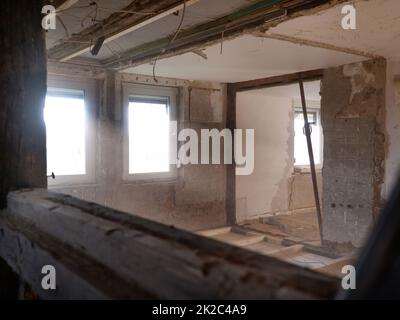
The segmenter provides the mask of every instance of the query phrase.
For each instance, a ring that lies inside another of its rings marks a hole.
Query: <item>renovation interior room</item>
[[[49,0],[44,1],[6,0],[0,3],[0,95],[0,298],[31,299],[347,299],[400,297],[396,250],[400,233],[398,175],[400,156],[400,1],[394,0]],[[46,264],[57,269],[57,290],[44,290],[41,269]],[[357,269],[357,290],[345,290],[341,285],[345,265]]]

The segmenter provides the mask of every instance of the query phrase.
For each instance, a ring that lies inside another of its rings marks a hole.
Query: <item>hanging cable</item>
[[[67,38],[71,37],[69,36],[69,32],[64,22],[61,18],[60,16],[56,15],[56,18],[60,23],[64,29],[65,30],[66,38]]]
[[[155,74],[156,69],[156,65],[158,60],[162,54],[163,54],[168,50],[170,46],[175,40],[181,30],[183,22],[185,17],[186,9],[186,0],[183,0],[183,7],[181,19],[176,30],[176,31],[171,39],[168,43],[167,45],[156,57],[153,64],[153,78],[155,82],[159,82],[158,81]]]

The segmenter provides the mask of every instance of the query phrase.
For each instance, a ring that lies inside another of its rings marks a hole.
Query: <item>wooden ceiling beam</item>
[[[275,76],[259,79],[245,81],[233,83],[231,85],[234,91],[237,92],[253,90],[271,87],[278,86],[288,85],[298,83],[300,78],[304,81],[313,81],[320,80],[323,75],[323,69],[317,69],[289,74]]]
[[[90,45],[86,43],[82,43],[82,40],[88,41],[97,39],[102,36],[106,37],[104,43],[109,42],[157,21],[183,8],[184,4],[183,0],[136,0],[131,3],[120,11],[116,11],[103,21],[85,29],[78,33],[72,36],[67,40],[60,44],[48,50],[48,58],[62,61],[67,61],[86,52],[90,51]],[[186,7],[190,6],[201,0],[186,0]],[[137,14],[132,12],[155,12],[150,15]]]

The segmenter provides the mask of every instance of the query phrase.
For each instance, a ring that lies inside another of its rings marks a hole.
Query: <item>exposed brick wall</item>
[[[357,247],[361,246],[366,235],[381,205],[381,189],[383,181],[385,152],[385,84],[386,64],[385,60],[374,60],[325,70],[322,85],[322,122],[324,133],[323,203],[323,233],[325,244],[334,246],[339,249]]]

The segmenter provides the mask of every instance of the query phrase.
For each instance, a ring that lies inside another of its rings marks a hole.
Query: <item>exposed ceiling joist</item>
[[[298,83],[301,78],[304,81],[313,81],[321,79],[323,75],[323,69],[318,69],[314,70],[306,71],[302,72],[298,72],[290,74],[276,76],[260,79],[238,82],[230,84],[231,88],[236,92],[252,90],[276,86],[288,85],[289,84]]]
[[[319,11],[349,0],[265,0],[241,9],[233,13],[211,22],[206,23],[180,32],[173,43],[169,45],[170,37],[166,37],[123,52],[118,58],[111,58],[101,62],[105,68],[120,70],[150,62],[157,58],[165,58],[189,52],[233,38],[241,34],[259,31],[263,31],[281,22],[305,13],[308,10]]]
[[[100,37],[105,37],[104,44],[116,39],[150,24],[182,9],[184,5],[187,7],[196,3],[201,0],[186,0],[185,4],[183,0],[151,0],[149,1],[134,1],[120,11],[114,13],[100,23],[90,27],[74,35],[69,39],[63,43],[52,48],[48,52],[49,58],[63,61],[67,61],[84,53],[90,51],[90,44],[75,42],[73,41],[87,40],[85,41],[95,40]],[[141,14],[137,15],[129,12],[157,12],[153,15],[144,16]]]

